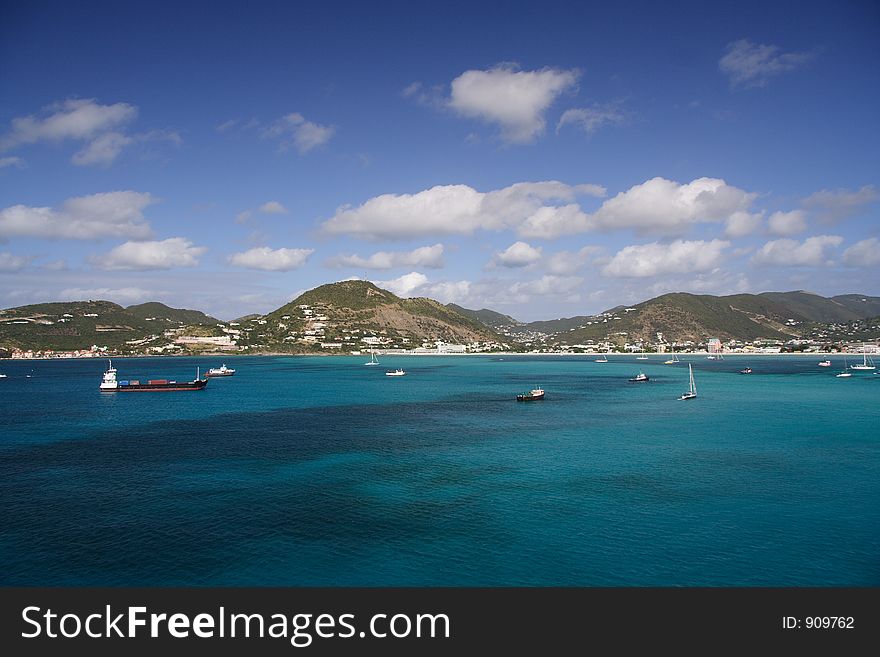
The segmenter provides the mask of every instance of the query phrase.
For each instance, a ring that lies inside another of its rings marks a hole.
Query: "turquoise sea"
[[[842,358],[832,357],[833,368],[819,368],[817,356],[726,357],[722,362],[686,354],[676,366],[619,355],[602,365],[585,356],[385,356],[378,367],[365,367],[360,357],[236,357],[225,361],[238,372],[232,378],[212,379],[203,392],[102,394],[97,390],[107,360],[0,361],[0,483],[2,513],[0,585],[105,585],[576,586],[880,586],[880,376],[869,372],[838,380]],[[114,358],[121,379],[193,378],[197,369],[221,365],[217,358]],[[699,397],[691,402],[676,399],[687,387],[687,362],[693,363]],[[514,397],[539,384],[547,390],[544,402],[517,403]],[[626,381],[641,369],[651,377],[647,384]],[[385,370],[406,368],[405,377],[385,377]],[[754,374],[737,373],[748,364]]]

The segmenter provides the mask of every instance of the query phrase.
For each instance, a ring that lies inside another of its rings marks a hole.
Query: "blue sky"
[[[306,289],[329,281],[365,277],[400,294],[495,309],[525,320],[593,313],[672,291],[719,294],[804,289],[828,295],[852,292],[880,295],[880,10],[874,2],[782,3],[429,3],[120,3],[2,2],[0,11],[0,308],[52,300],[105,298],[125,305],[150,300],[203,310],[222,318],[272,310]]]

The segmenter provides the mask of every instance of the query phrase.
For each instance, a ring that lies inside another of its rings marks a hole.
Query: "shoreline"
[[[220,358],[263,357],[312,357],[351,358],[360,357],[365,354],[309,353],[264,352],[256,353],[209,352],[202,354],[141,354],[86,356],[47,356],[28,358],[0,358],[0,364],[7,362],[55,361],[74,360],[96,360],[120,358],[161,358],[165,359],[178,358]],[[603,355],[612,359],[631,358],[647,356],[648,362],[669,359],[674,353],[638,352],[625,353],[615,352],[491,352],[469,353],[405,352],[377,352],[376,356],[459,357],[515,357],[538,356],[569,356],[591,358]],[[727,352],[720,354],[725,357],[808,357],[859,356],[864,352],[833,352],[817,351],[815,352],[780,352],[776,353],[754,352]],[[706,352],[674,352],[677,356],[698,357],[705,358],[710,354]],[[876,352],[868,356],[880,356]]]

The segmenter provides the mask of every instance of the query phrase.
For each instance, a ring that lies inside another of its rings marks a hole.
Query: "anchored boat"
[[[110,359],[108,369],[104,372],[102,382],[99,387],[101,392],[140,391],[171,391],[200,390],[204,389],[208,382],[207,378],[200,378],[198,367],[196,380],[185,382],[163,379],[149,380],[142,382],[138,380],[117,380],[117,371],[112,365],[112,361]]]

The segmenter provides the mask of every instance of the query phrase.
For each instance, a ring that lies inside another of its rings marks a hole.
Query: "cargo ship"
[[[108,370],[103,373],[103,380],[100,386],[100,392],[137,391],[171,391],[200,390],[204,389],[208,382],[207,378],[200,378],[198,368],[196,379],[192,381],[176,381],[164,379],[147,380],[143,382],[136,380],[117,380],[117,371],[110,360]]]

